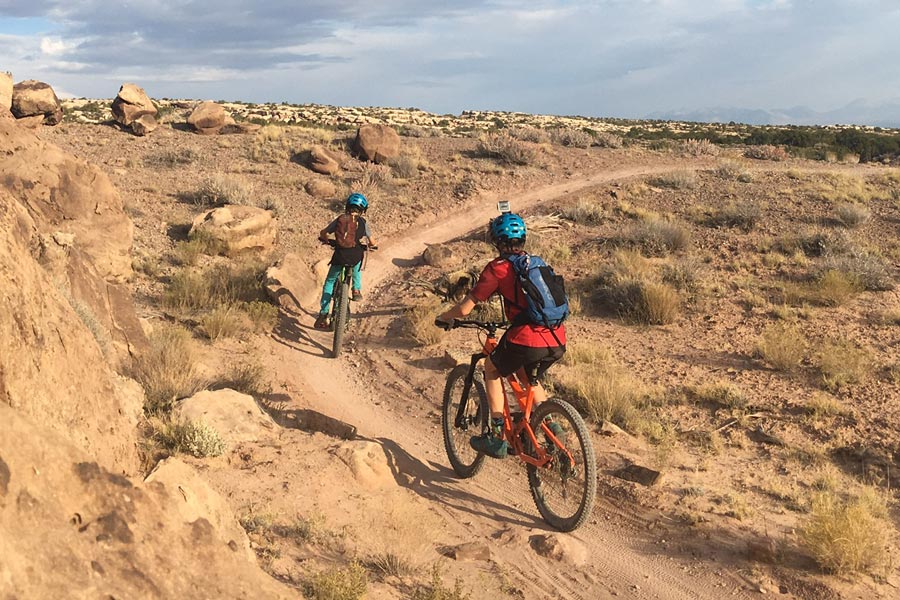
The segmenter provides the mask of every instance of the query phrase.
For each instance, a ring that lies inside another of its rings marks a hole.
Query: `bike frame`
[[[515,373],[501,378],[501,383],[504,399],[503,417],[504,421],[503,433],[504,437],[521,460],[536,467],[544,467],[552,458],[538,442],[530,423],[531,414],[534,407],[534,389],[527,377],[524,387]],[[465,418],[465,409],[468,402],[476,367],[479,362],[488,357],[498,344],[495,330],[487,330],[481,353],[472,354],[469,372],[465,382],[463,395],[455,420],[455,426],[461,427]],[[541,430],[554,445],[565,453],[571,462],[575,462],[570,452],[545,424],[541,422]],[[508,385],[516,399],[523,417],[516,423],[510,410],[507,389]],[[536,459],[525,452],[521,438],[523,431],[536,451]]]

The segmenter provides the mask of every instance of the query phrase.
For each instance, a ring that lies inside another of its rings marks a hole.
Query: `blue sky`
[[[830,110],[861,99],[873,105],[900,99],[900,4],[894,0],[531,0],[457,0],[448,3],[419,0],[287,0],[248,2],[232,0],[145,0],[138,2],[87,0],[0,0],[0,70],[11,71],[15,80],[43,79],[65,95],[112,98],[123,81],[141,84],[152,96],[368,106],[413,106],[441,114],[483,109],[597,116],[642,117],[651,113],[719,106],[772,109],[805,106],[817,111]]]

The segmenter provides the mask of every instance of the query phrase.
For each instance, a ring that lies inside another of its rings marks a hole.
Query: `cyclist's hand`
[[[376,245],[369,245],[368,248],[371,251],[376,251],[378,250],[378,246]]]
[[[452,329],[454,324],[449,322],[438,319],[435,318],[434,325],[446,331]]]

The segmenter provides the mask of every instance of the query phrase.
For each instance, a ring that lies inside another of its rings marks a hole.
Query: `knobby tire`
[[[333,357],[336,358],[340,353],[342,348],[344,335],[345,335],[349,318],[350,284],[348,281],[342,281],[339,290],[338,296],[334,299],[332,324],[334,329],[333,346]]]
[[[445,448],[450,462],[456,474],[461,478],[470,478],[477,474],[483,466],[485,455],[473,449],[469,444],[469,437],[479,435],[485,430],[489,412],[487,398],[481,373],[475,373],[467,402],[464,408],[464,422],[462,427],[457,427],[456,422],[470,365],[463,364],[455,367],[448,375],[443,397],[442,416],[442,425]]]
[[[540,468],[528,464],[527,470],[529,485],[533,499],[540,514],[549,525],[561,531],[568,532],[580,527],[591,514],[596,495],[597,473],[595,454],[588,429],[579,413],[567,402],[557,399],[549,399],[534,409],[530,424],[538,440],[553,457],[549,464]],[[571,465],[567,455],[550,440],[541,427],[542,422],[549,416],[563,428],[563,434],[558,437],[572,456],[576,464]]]

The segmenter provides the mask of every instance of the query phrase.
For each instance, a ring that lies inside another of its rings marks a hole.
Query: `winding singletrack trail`
[[[430,227],[414,229],[404,237],[384,243],[370,259],[365,272],[367,300],[353,321],[348,352],[336,360],[329,358],[331,334],[312,330],[312,314],[298,315],[290,336],[267,338],[263,352],[271,355],[273,376],[294,396],[303,396],[304,406],[356,425],[360,436],[381,442],[402,485],[430,501],[434,511],[445,523],[441,541],[487,541],[506,574],[527,598],[570,598],[588,600],[611,598],[659,598],[669,600],[718,600],[724,598],[749,598],[748,583],[733,565],[722,564],[714,552],[702,557],[659,548],[658,537],[648,535],[650,520],[599,497],[592,519],[570,536],[587,548],[587,563],[577,567],[537,555],[529,546],[529,536],[551,533],[531,502],[523,467],[516,461],[490,461],[480,475],[470,480],[457,480],[444,454],[438,414],[446,371],[432,366],[429,387],[413,384],[409,373],[418,367],[399,361],[384,361],[378,349],[392,347],[389,327],[400,311],[390,285],[403,278],[402,265],[414,263],[428,243],[438,243],[458,237],[487,223],[496,213],[496,196],[482,193],[469,207]],[[658,164],[602,172],[514,195],[515,211],[591,186],[672,170],[672,165]],[[598,456],[605,451],[597,445]]]

